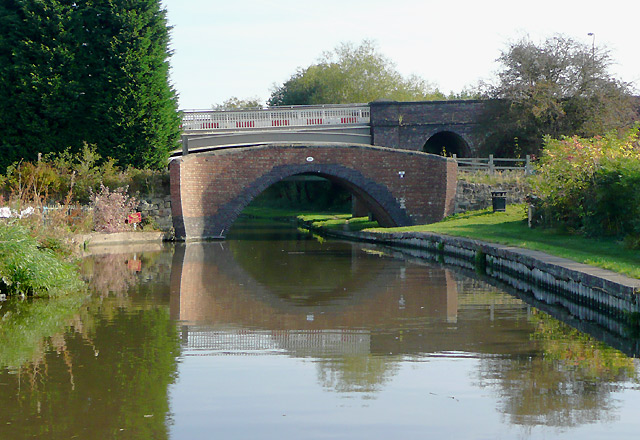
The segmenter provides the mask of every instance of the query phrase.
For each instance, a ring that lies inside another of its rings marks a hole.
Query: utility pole
[[[591,32],[590,31],[587,35],[592,37],[592,60],[595,60],[595,33]]]

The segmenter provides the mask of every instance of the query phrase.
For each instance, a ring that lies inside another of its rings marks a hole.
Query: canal
[[[544,312],[468,270],[396,253],[373,245],[321,239],[282,224],[239,222],[225,242],[198,243],[99,249],[83,260],[83,271],[92,292],[87,300],[0,302],[0,439],[367,439],[445,439],[554,438],[569,439],[636,438],[640,429],[640,365],[632,352],[624,354]]]

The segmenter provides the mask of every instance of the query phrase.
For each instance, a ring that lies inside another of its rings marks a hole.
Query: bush
[[[104,159],[97,152],[95,146],[85,145],[81,153],[74,155],[68,150],[61,153],[46,155],[35,163],[21,161],[8,167],[5,176],[0,176],[0,187],[6,199],[18,199],[23,203],[52,204],[59,203],[86,204],[90,202],[90,195],[99,191],[101,184],[112,189],[128,186],[133,195],[137,192],[150,195],[160,189],[164,192],[168,191],[169,179],[168,172],[155,170],[129,168],[122,170],[115,165],[115,161],[110,158]]]
[[[532,186],[547,224],[564,226],[568,229],[591,236],[601,236],[630,237],[633,243],[633,237],[640,237],[640,193],[637,189],[640,183],[640,147],[638,143],[639,125],[620,136],[613,133],[588,139],[573,137],[566,137],[556,141],[547,137],[537,173],[532,180]]]
[[[589,235],[599,236],[597,235],[629,236],[628,240],[637,241],[640,236],[640,157],[626,158],[603,158],[601,167],[594,174],[591,187],[585,198],[585,209],[586,215],[583,221],[585,232]]]
[[[116,232],[123,232],[132,229],[131,225],[126,223],[127,216],[135,211],[138,203],[136,199],[127,195],[127,187],[123,187],[112,191],[107,187],[101,184],[99,193],[91,193],[91,202],[93,209],[94,227],[95,231],[111,233]]]
[[[61,260],[52,250],[41,248],[36,239],[30,236],[25,228],[18,225],[3,223],[0,227],[0,292],[7,294],[19,294],[43,296],[59,296],[81,288],[81,284],[75,267]]]

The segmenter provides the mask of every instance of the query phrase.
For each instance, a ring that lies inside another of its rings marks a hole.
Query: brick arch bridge
[[[189,154],[175,159],[170,163],[172,210],[176,239],[222,239],[243,209],[258,195],[274,183],[293,175],[317,175],[341,184],[356,196],[383,226],[402,226],[435,222],[452,213],[456,188],[457,164],[453,159],[420,152],[406,151],[366,145],[316,142],[310,143],[267,144],[221,148],[196,154]]]

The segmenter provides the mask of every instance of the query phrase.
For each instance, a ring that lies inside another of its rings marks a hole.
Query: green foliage
[[[278,182],[268,188],[251,202],[251,206],[266,206],[274,208],[282,208],[303,210],[338,211],[350,210],[351,198],[351,194],[345,189],[339,185],[328,181],[284,181]]]
[[[0,227],[0,292],[7,294],[20,294],[42,296],[61,296],[80,289],[81,285],[76,269],[71,265],[63,261],[50,249],[41,248],[36,239],[30,236],[25,228],[14,224],[2,223]]]
[[[587,137],[603,134],[609,130],[629,126],[638,115],[629,84],[624,83],[611,76],[608,71],[612,61],[608,51],[585,45],[562,35],[557,35],[538,45],[525,38],[513,43],[502,54],[499,59],[504,68],[499,72],[498,85],[489,86],[485,93],[488,97],[496,99],[488,109],[482,129],[487,136],[484,147],[487,153],[493,153],[506,157],[539,153],[544,135],[557,138],[563,135],[576,135]]]
[[[5,198],[11,200],[19,200],[21,204],[31,203],[39,204],[66,203],[89,203],[91,194],[99,190],[101,184],[112,189],[128,185],[130,194],[140,193],[149,195],[158,190],[166,192],[169,184],[169,177],[166,171],[128,167],[124,171],[117,166],[113,159],[103,160],[95,147],[84,144],[80,153],[74,154],[68,149],[58,153],[47,154],[40,160],[34,163],[21,161],[8,167],[5,176],[0,176],[0,189]]]
[[[225,110],[248,109],[259,109],[264,108],[259,98],[240,99],[236,97],[231,97],[220,104],[212,105],[213,110]]]
[[[619,137],[614,133],[587,139],[576,137],[565,137],[559,140],[546,138],[544,151],[540,161],[538,173],[532,181],[535,193],[539,198],[539,207],[548,223],[559,225],[592,236],[609,236],[623,237],[627,234],[632,243],[640,234],[640,193],[637,189],[640,182],[640,146],[638,142],[639,125]]]
[[[316,63],[293,74],[289,80],[274,89],[268,102],[269,106],[288,105],[338,104],[349,103],[366,103],[381,99],[388,99],[400,101],[413,101],[442,99],[446,98],[437,88],[416,76],[403,77],[396,69],[392,61],[380,54],[372,41],[364,40],[358,47],[348,43],[339,44],[333,51],[324,53]]]
[[[69,148],[72,153],[79,153],[85,143],[95,144],[101,157],[113,157],[120,166],[159,167],[164,165],[169,151],[175,149],[179,133],[180,120],[175,92],[168,83],[169,29],[159,0],[100,0],[86,2],[6,0],[0,4],[0,102],[4,102],[0,109],[0,170],[19,160],[35,161],[37,153],[48,154]]]

